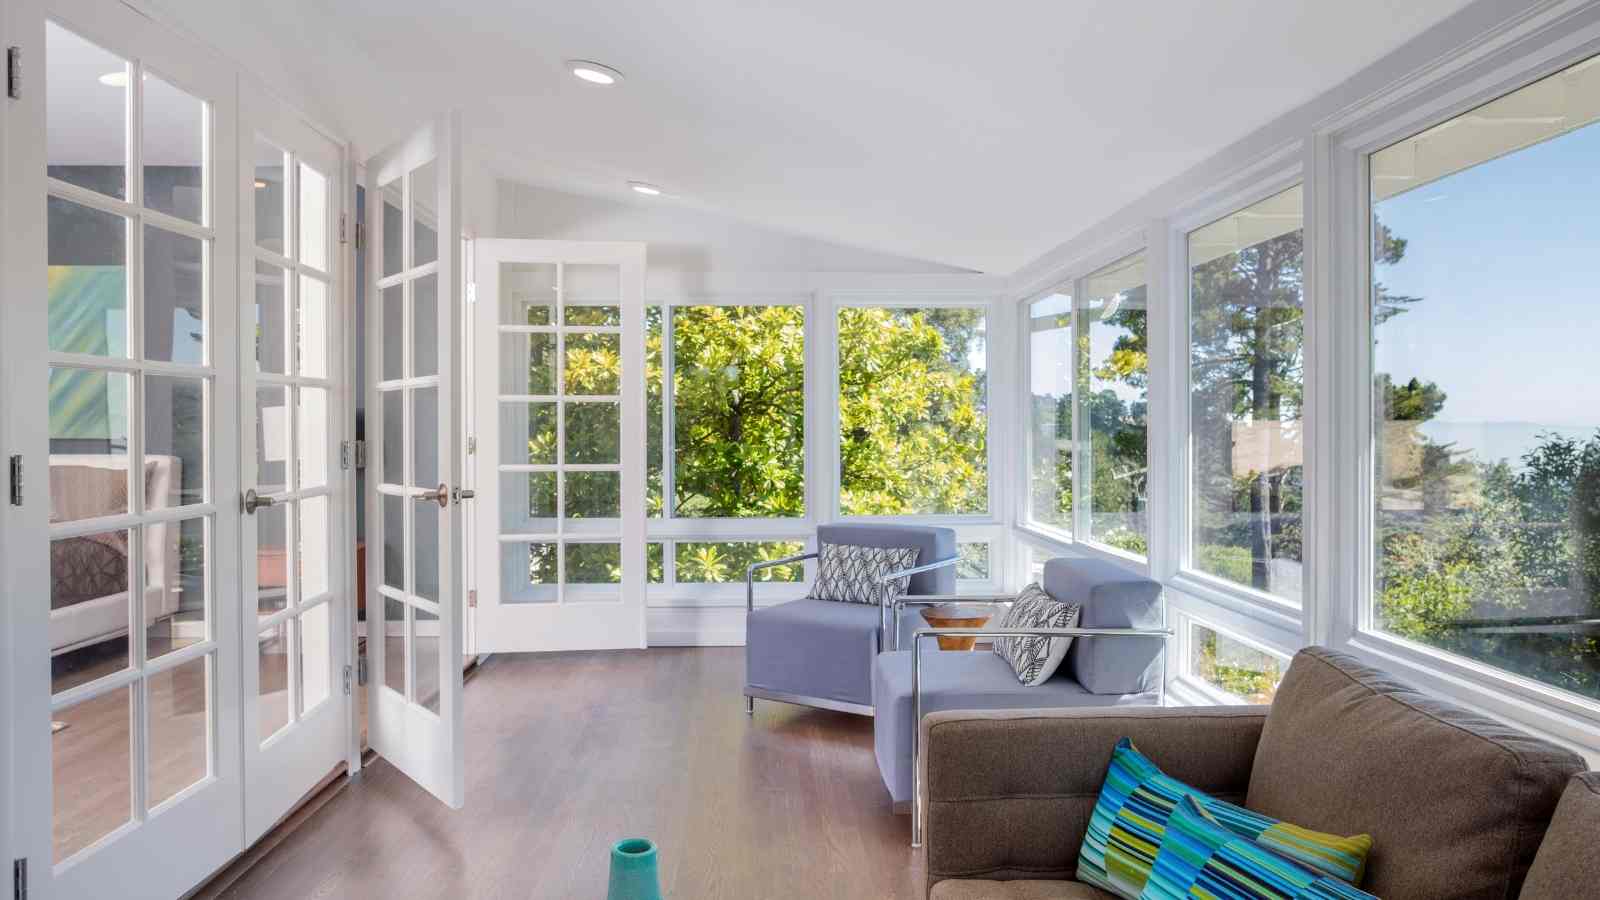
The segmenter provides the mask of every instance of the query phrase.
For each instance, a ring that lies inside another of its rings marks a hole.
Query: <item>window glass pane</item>
[[[620,404],[613,402],[570,402],[563,405],[566,417],[565,428],[565,462],[571,464],[620,464]]]
[[[438,393],[438,387],[415,388],[411,393],[413,401],[412,435],[413,453],[413,486],[432,489],[440,484]]]
[[[500,335],[500,394],[547,396],[555,394],[556,335],[548,333],[506,333]]]
[[[414,563],[415,595],[436,603],[441,601],[439,570],[441,552],[440,541],[440,526],[441,508],[433,501],[424,502],[414,500]]]
[[[569,305],[565,307],[565,324],[569,326],[621,326],[621,308],[617,306],[593,306]]]
[[[396,284],[382,290],[382,338],[383,380],[388,381],[398,380],[404,378],[404,289],[403,285]]]
[[[45,71],[47,170],[50,177],[118,198],[126,198],[126,148],[129,66],[125,61],[52,22],[46,22]]]
[[[257,531],[256,546],[257,598],[256,602],[258,615],[263,617],[286,608],[288,604],[288,532],[289,504],[283,503],[270,507],[260,508],[254,515]]]
[[[756,542],[707,542],[681,541],[675,543],[674,557],[676,580],[680,583],[709,583],[742,582],[750,565],[759,562],[779,559],[805,552],[803,541]],[[804,582],[804,562],[797,562],[763,569],[756,573],[755,580],[763,582]]]
[[[438,348],[440,329],[437,312],[438,277],[435,273],[415,280],[412,284],[413,292],[412,340],[413,344],[412,370],[411,377],[422,377],[438,374]]]
[[[203,222],[205,203],[203,170],[207,112],[204,102],[148,72],[143,79],[144,102],[143,106],[142,153],[144,206],[197,223]]]
[[[620,334],[567,333],[564,338],[565,347],[564,368],[564,394],[583,396],[614,396],[620,393]],[[527,335],[531,339],[548,335]],[[530,382],[534,375],[530,369]]]
[[[415,659],[415,672],[414,702],[435,714],[439,714],[441,658],[439,616],[417,606],[413,611],[413,652]]]
[[[556,463],[557,419],[557,404],[550,402],[538,402],[530,403],[509,401],[500,404],[500,448],[499,463],[503,465],[550,465]]]
[[[329,225],[330,213],[328,182],[326,177],[314,169],[302,163],[298,168],[300,210],[298,250],[301,262],[321,270],[328,270],[328,246],[331,229]]]
[[[51,368],[48,379],[50,435],[51,522],[64,522],[129,512],[129,411],[132,383],[128,374],[71,368]]]
[[[331,547],[328,496],[315,496],[298,501],[295,505],[297,510],[296,531],[298,596],[297,603],[310,602],[329,592],[331,587],[330,554]]]
[[[988,510],[986,313],[979,307],[915,308],[846,307],[838,310],[838,337],[840,444],[840,512],[845,515],[980,514]]]
[[[287,283],[285,269],[257,262],[255,268],[255,355],[258,372],[285,374],[287,362]]]
[[[151,524],[143,526],[146,612],[146,658],[151,660],[206,639],[208,612],[207,581],[208,553],[207,520],[202,517],[175,522]]]
[[[279,731],[289,721],[288,694],[288,622],[258,634],[260,675],[258,681],[258,707],[257,740],[263,742]]]
[[[564,491],[564,514],[566,518],[615,518],[620,516],[620,472],[568,472],[563,475]]]
[[[957,580],[990,580],[990,544],[986,542],[958,543],[957,549],[960,560],[957,565]]]
[[[384,545],[383,584],[398,591],[404,591],[404,558],[403,549],[405,504],[411,501],[404,497],[384,494],[381,499]]]
[[[208,654],[149,677],[147,684],[148,766],[147,797],[148,807],[153,808],[206,777],[210,772],[209,745],[210,698],[208,689],[207,666],[211,658]]]
[[[1201,572],[1299,604],[1301,597],[1303,446],[1302,413],[1303,407],[1302,190],[1298,185],[1191,233],[1188,237],[1190,328],[1191,565]]]
[[[128,356],[127,221],[121,217],[51,196],[47,203],[48,235],[48,338],[50,351],[120,357]]]
[[[553,324],[553,310],[557,297],[558,272],[556,264],[501,263],[500,276],[499,322],[506,325],[528,325],[547,326]]]
[[[1030,514],[1032,521],[1070,534],[1072,527],[1072,435],[1073,413],[1072,332],[1072,298],[1069,293],[1053,292],[1029,305],[1030,398]]]
[[[411,197],[413,217],[413,257],[409,267],[418,267],[438,260],[437,226],[438,222],[438,202],[437,161],[429,161],[411,172]]]
[[[144,415],[145,419],[145,448],[146,509],[154,510],[205,503],[207,488],[205,445],[209,433],[205,379],[170,376],[146,375],[145,380]]]
[[[384,597],[384,671],[383,682],[386,687],[404,697],[407,665],[406,640],[406,605],[391,597]]]
[[[51,752],[53,795],[53,853],[55,864],[86,848],[130,820],[132,808],[131,715],[131,688],[120,688],[52,714]]]
[[[548,542],[505,542],[500,544],[502,599],[503,603],[554,603],[557,599],[558,561],[556,544]]]
[[[126,639],[114,636],[119,631],[125,633],[129,622],[130,556],[131,531],[119,530],[57,539],[50,542],[51,615],[63,620],[96,621],[102,623],[99,629],[113,637],[51,655],[52,693],[57,693],[127,668],[130,659]]]
[[[621,545],[617,543],[566,543],[565,548],[565,584],[620,584],[622,576]]]
[[[664,565],[664,544],[659,542],[653,542],[646,545],[647,582],[651,584],[660,584],[665,582]]]
[[[298,388],[298,465],[299,489],[303,490],[327,485],[329,464],[332,451],[329,432],[328,392],[325,388]]]
[[[285,152],[258,137],[255,144],[254,191],[255,240],[258,247],[287,256],[285,246],[286,203],[285,176]]]
[[[147,225],[144,235],[144,359],[195,364],[204,363],[206,332],[205,319],[206,249],[203,241]]]
[[[620,266],[606,264],[565,264],[562,268],[563,300],[568,304],[615,304],[621,299]],[[572,322],[570,309],[567,324],[608,324],[601,322]],[[609,324],[620,324],[620,315],[617,321]]]
[[[674,517],[797,517],[805,514],[804,437],[805,365],[804,308],[796,306],[693,306],[672,308],[674,449]]]
[[[401,179],[397,179],[380,186],[381,207],[382,263],[382,276],[398,274],[404,267],[403,236],[404,232],[403,203]]]
[[[277,494],[288,490],[290,447],[290,426],[288,389],[282,386],[266,385],[256,389],[256,457],[255,488],[258,494]]]
[[[1141,557],[1148,553],[1147,489],[1147,447],[1148,365],[1145,266],[1142,252],[1115,263],[1087,277],[1077,311],[1078,369],[1076,383],[1087,418],[1086,474],[1089,480],[1090,539]]]
[[[555,472],[504,472],[500,474],[501,496],[501,529],[503,533],[514,534],[550,533],[556,531],[557,476]]]
[[[645,309],[646,423],[646,507],[648,517],[662,517],[664,504],[663,496],[664,418],[664,376],[662,351],[663,331],[661,306],[650,306]]]
[[[1600,64],[1591,59],[1377,153],[1371,158],[1374,502],[1374,623],[1380,629],[1581,695],[1600,699],[1600,636],[1591,623],[1600,615],[1600,405],[1600,369],[1595,356],[1594,285],[1600,284],[1600,186],[1593,163],[1600,155]]]
[[[1270,704],[1289,661],[1197,623],[1191,623],[1189,673],[1216,688],[1233,695],[1250,704]]]
[[[382,402],[382,482],[388,484],[402,484],[405,480],[403,443],[404,391],[398,389],[381,392]]]
[[[300,287],[297,363],[300,375],[312,378],[323,378],[328,376],[328,285],[315,276],[301,274]]]
[[[302,715],[312,710],[330,695],[332,679],[330,601],[321,603],[301,615],[298,619],[300,662],[298,673],[301,683],[301,699]]]

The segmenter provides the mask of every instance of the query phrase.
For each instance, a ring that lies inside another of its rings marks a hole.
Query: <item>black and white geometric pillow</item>
[[[1046,682],[1060,666],[1072,642],[1072,637],[1031,636],[1027,637],[997,637],[994,641],[994,652],[1010,664],[1022,685],[1038,686]],[[1023,588],[998,627],[1004,628],[1075,628],[1081,615],[1081,605],[1061,603],[1052,598],[1037,582]]]
[[[807,598],[852,603],[877,605],[905,594],[908,588],[910,577],[899,578],[887,585],[879,583],[879,578],[890,573],[913,567],[918,553],[917,548],[885,548],[829,543],[823,543],[820,548],[817,574]]]

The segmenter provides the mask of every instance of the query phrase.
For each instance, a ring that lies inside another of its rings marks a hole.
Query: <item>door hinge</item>
[[[475,435],[467,437],[466,452],[469,456],[475,454],[477,450],[477,443]]]
[[[366,446],[364,441],[351,441],[347,440],[340,443],[340,464],[342,469],[348,470],[352,468],[363,470],[366,466]]]
[[[364,237],[365,231],[363,223],[357,222],[354,228],[354,235],[355,249],[359,250],[363,248],[364,244]]]
[[[353,669],[351,665],[346,665],[343,670],[344,688],[344,692],[347,696],[353,693]]]
[[[347,219],[347,215],[341,212],[339,217],[338,230],[338,242],[340,245],[347,243],[346,231]]]
[[[28,894],[27,858],[19,858],[14,860],[13,868],[14,880],[14,900],[27,900]]]
[[[11,505],[19,507],[23,506],[23,457],[19,454],[11,456],[9,460],[9,497]]]
[[[475,282],[468,282],[466,286],[466,298],[468,303],[476,303],[476,286]]]
[[[357,664],[357,684],[365,686],[368,682],[368,658],[365,656],[359,656]]]
[[[7,50],[7,94],[9,98],[14,100],[21,99],[22,81],[21,47],[17,46],[9,46]]]
[[[477,589],[470,589],[468,592],[468,608],[476,608],[478,604],[477,601]]]

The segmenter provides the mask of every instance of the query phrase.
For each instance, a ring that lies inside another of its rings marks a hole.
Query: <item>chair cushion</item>
[[[1137,900],[1186,900],[1191,897],[1224,895],[1239,900],[1378,900],[1342,880],[1304,866],[1226,828],[1198,804],[1194,795],[1186,795],[1179,801],[1169,819],[1147,882]]]
[[[1577,776],[1568,784],[1527,876],[1520,900],[1563,900],[1586,895],[1600,885],[1600,853],[1595,852],[1597,838],[1600,834],[1600,772],[1588,772]]]
[[[909,547],[870,547],[847,544],[825,543],[820,546],[817,571],[807,598],[879,606],[904,595],[909,585],[909,575],[884,584],[880,579],[885,576],[914,566],[918,551]]]
[[[995,637],[993,651],[1011,666],[1020,683],[1030,686],[1041,685],[1055,674],[1073,641],[1073,637]],[[1055,601],[1036,583],[1024,587],[998,624],[1002,628],[1070,628],[1076,626],[1081,610],[1080,606]]]
[[[1089,558],[1056,558],[1045,562],[1041,585],[1057,601],[1082,606],[1079,628],[1162,628],[1161,584],[1109,561]],[[1064,662],[1069,675],[1090,692],[1108,694],[1141,693],[1158,689],[1165,642],[1162,638],[1101,637],[1075,639]]]
[[[819,547],[832,543],[871,547],[914,547],[919,551],[914,565],[926,564],[954,557],[957,553],[955,532],[952,528],[888,523],[837,523],[818,526],[817,537]],[[954,594],[956,586],[955,567],[949,566],[912,576],[907,591],[910,595]]]
[[[1022,685],[1008,663],[991,652],[939,651],[929,638],[922,649],[923,715],[942,710],[1029,709],[1094,706],[1153,705],[1157,694],[1117,695],[1092,694],[1061,674],[1036,687]],[[913,727],[911,650],[879,653],[873,683],[875,752],[885,785],[895,803],[908,803],[912,797],[911,738]]]
[[[752,688],[868,706],[872,705],[872,664],[879,648],[880,609],[876,606],[803,599],[755,610],[746,618],[747,685]]]
[[[1254,811],[1321,831],[1371,834],[1374,843],[1363,888],[1379,896],[1401,898],[1516,897],[1566,783],[1585,766],[1576,754],[1425,695],[1341,653],[1313,646],[1298,653],[1279,687],[1263,728],[1245,805]]]
[[[930,900],[1100,900],[1114,896],[1092,886],[1073,881],[1003,881],[948,879],[935,884],[930,893]]]

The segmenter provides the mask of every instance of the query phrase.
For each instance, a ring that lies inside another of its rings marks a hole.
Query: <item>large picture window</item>
[[[1078,343],[1076,386],[1085,421],[1082,425],[1087,485],[1089,539],[1142,558],[1148,554],[1148,328],[1145,260],[1142,252],[1105,267],[1084,279],[1077,311],[1076,339]]]
[[[1072,298],[1069,290],[1052,291],[1029,304],[1027,341],[1030,365],[1029,454],[1030,492],[1030,517],[1034,523],[1071,535],[1073,512],[1073,488],[1072,477],[1073,435]]]
[[[1190,485],[1190,566],[1205,574],[1298,604],[1301,599],[1303,350],[1303,204],[1301,187],[1295,186],[1188,234],[1189,301]]]
[[[1370,158],[1372,218],[1371,258],[1375,570],[1373,624],[1382,630],[1589,697],[1600,696],[1600,483],[1600,364],[1596,357],[1595,288],[1600,279],[1600,179],[1595,175],[1600,152],[1600,70],[1594,58],[1372,154]]]
[[[986,309],[961,306],[919,308],[846,306],[838,309],[839,501],[841,515],[928,515],[983,514],[989,510]]]

